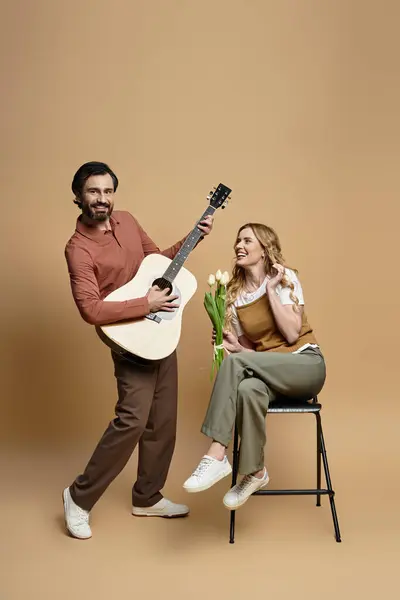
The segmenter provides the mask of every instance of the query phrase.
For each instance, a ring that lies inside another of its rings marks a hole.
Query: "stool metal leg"
[[[315,413],[317,418],[316,417],[317,433],[317,489],[321,489],[321,421],[319,413]],[[321,506],[321,494],[317,494],[317,501],[316,506],[319,507]]]
[[[319,414],[317,414],[317,419],[319,424],[320,434],[320,439],[322,458],[323,462],[327,488],[330,492],[329,497],[331,509],[335,532],[336,541],[341,543],[341,538],[338,519],[336,511],[334,496],[330,475],[327,456],[324,438],[322,428],[321,422],[321,418]]]
[[[235,424],[234,439],[233,451],[232,478],[232,487],[236,485],[237,479],[239,459],[238,438],[238,430]],[[233,509],[230,513],[230,538],[229,542],[232,544],[234,543],[235,533],[235,512]]]

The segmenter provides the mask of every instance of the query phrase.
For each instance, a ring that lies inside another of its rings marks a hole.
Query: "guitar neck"
[[[203,235],[196,225],[188,236],[177,254],[162,277],[172,283],[187,259],[191,251],[192,251]],[[203,214],[198,223],[202,221],[206,217],[213,214],[215,212],[215,208],[210,205]]]

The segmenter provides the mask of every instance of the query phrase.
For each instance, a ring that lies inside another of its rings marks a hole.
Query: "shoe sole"
[[[243,500],[235,506],[233,507],[225,503],[224,499],[223,502],[223,503],[226,508],[230,510],[235,510],[239,508],[244,505],[247,501],[254,493],[254,492],[248,496]],[[256,491],[260,490],[268,485],[270,480],[269,477],[268,478]]]
[[[136,517],[155,517],[172,519],[175,518],[184,518],[188,516],[189,512],[188,513],[178,514],[159,514],[152,512],[146,512],[136,513],[132,511],[132,515]]]
[[[218,477],[217,477],[207,484],[194,488],[188,488],[184,486],[183,487],[187,493],[195,493],[204,491],[210,488],[224,478],[228,476],[232,473],[232,468],[230,468],[230,470],[219,474]]]
[[[66,499],[65,494],[66,496],[66,490],[64,490],[62,494],[63,505],[64,509],[64,521],[67,532],[69,536],[75,539],[82,540],[86,540],[91,538],[93,536],[84,537],[78,536],[72,532],[69,528],[66,517]]]

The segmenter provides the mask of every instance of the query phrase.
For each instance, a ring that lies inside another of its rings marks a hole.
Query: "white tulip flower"
[[[220,282],[223,285],[227,285],[227,284],[229,281],[229,274],[226,270],[222,275]]]
[[[210,274],[208,278],[208,285],[211,287],[215,285],[216,280],[214,275],[212,274]]]
[[[218,270],[215,276],[216,280],[217,281],[219,282],[221,280],[222,274],[220,270]]]

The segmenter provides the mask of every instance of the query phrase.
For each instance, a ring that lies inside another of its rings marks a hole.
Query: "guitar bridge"
[[[156,322],[157,323],[161,323],[161,321],[162,319],[157,315],[153,313],[149,313],[151,314],[145,316],[145,318]]]

